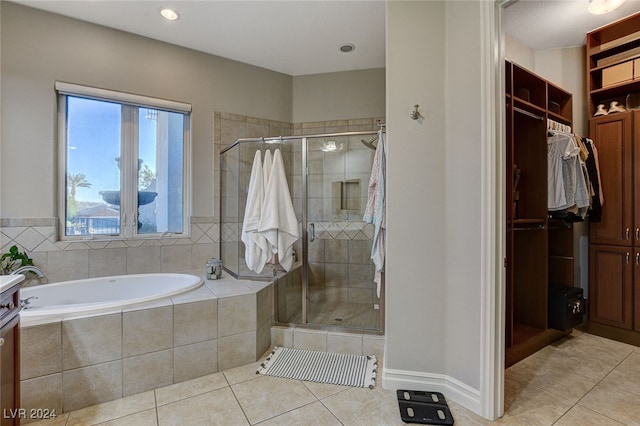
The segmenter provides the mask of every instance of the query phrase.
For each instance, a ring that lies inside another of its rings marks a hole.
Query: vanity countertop
[[[25,276],[21,274],[17,274],[15,275],[0,275],[0,293],[10,288],[14,285],[21,282],[25,279]]]

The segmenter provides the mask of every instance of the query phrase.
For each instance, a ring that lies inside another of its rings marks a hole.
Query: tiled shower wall
[[[373,234],[373,225],[361,223],[361,212],[331,221],[314,220],[317,241],[310,245],[309,259],[310,263],[310,297],[312,301],[363,303],[378,303],[373,284],[373,266],[369,258]],[[383,118],[373,118],[310,122],[290,124],[225,113],[215,113],[215,138],[216,154],[240,138],[251,138],[273,136],[305,135],[378,130],[377,122],[384,122]],[[249,180],[254,151],[238,152],[229,153],[237,157],[232,160],[240,162],[239,170],[226,176],[224,196],[225,209],[222,213],[221,238],[224,249],[226,265],[232,264],[234,271],[241,269],[243,261],[238,254],[244,248],[239,240],[246,199],[245,191]],[[283,156],[297,220],[302,221],[302,177],[301,156],[301,145],[297,142],[290,146],[283,147]],[[361,144],[358,138],[343,141],[352,144],[368,153],[374,153]],[[369,171],[361,181],[365,195]],[[324,154],[319,151],[309,153],[310,164],[314,162],[314,155]],[[300,239],[294,248],[299,254],[303,248]],[[310,165],[310,185],[313,185],[314,168]],[[219,186],[216,190],[216,200],[220,200],[221,192]],[[363,207],[366,199],[360,203]],[[218,176],[218,181],[225,181]],[[235,255],[232,259],[229,254]]]

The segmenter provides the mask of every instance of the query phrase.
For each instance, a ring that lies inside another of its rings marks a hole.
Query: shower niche
[[[337,181],[332,183],[332,190],[333,210],[336,214],[353,213],[357,214],[362,211],[361,206],[361,190],[360,179],[353,179],[345,181]]]
[[[220,251],[225,271],[239,279],[276,280],[276,323],[381,333],[383,309],[374,284],[374,266],[370,259],[374,229],[372,224],[363,222],[375,146],[362,142],[375,138],[377,131],[369,131],[270,138],[239,139],[220,152],[220,200],[221,234]],[[245,260],[245,247],[241,237],[251,171],[256,151],[260,149],[263,160],[267,150],[272,152],[281,149],[286,178],[295,212],[300,237],[294,245],[295,261],[288,272],[279,265],[267,263],[260,273],[248,269]]]

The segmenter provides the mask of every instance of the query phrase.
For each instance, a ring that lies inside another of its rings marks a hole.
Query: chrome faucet
[[[9,275],[14,275],[21,274],[24,272],[31,272],[35,273],[38,277],[39,278],[43,278],[44,276],[43,272],[38,268],[32,265],[25,265],[11,272]]]
[[[277,276],[278,272],[288,272],[284,269],[279,269],[276,267],[274,267],[273,270],[273,275],[274,277]]]
[[[20,305],[21,309],[29,309],[31,299],[36,299],[37,301],[38,297],[36,296],[32,296],[25,299],[20,299]]]

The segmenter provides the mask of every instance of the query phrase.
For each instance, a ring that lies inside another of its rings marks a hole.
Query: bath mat
[[[373,388],[375,384],[377,361],[374,355],[351,355],[289,348],[276,346],[269,356],[255,373],[278,377],[315,382],[348,386]]]

